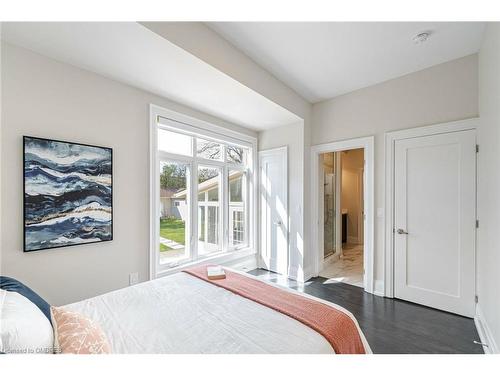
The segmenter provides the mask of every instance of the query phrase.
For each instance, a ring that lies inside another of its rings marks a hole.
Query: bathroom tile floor
[[[343,257],[332,262],[325,266],[325,268],[320,272],[320,276],[328,279],[327,283],[336,283],[341,282],[360,287],[363,287],[363,244],[343,244]]]

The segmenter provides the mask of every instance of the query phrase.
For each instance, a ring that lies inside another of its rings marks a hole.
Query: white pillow
[[[18,293],[0,290],[0,351],[6,353],[32,353],[49,354],[53,353],[53,343],[54,339],[52,326],[46,317],[38,307],[25,297]]]

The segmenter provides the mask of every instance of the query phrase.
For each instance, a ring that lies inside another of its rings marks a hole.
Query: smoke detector
[[[430,37],[431,33],[430,31],[424,31],[426,32],[422,32],[413,37],[413,42],[416,44],[424,43]]]

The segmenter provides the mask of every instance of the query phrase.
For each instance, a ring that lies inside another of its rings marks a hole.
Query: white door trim
[[[358,226],[357,243],[361,243],[360,244],[364,243],[363,237],[364,231],[360,230],[359,229],[359,228],[364,227],[364,209],[362,205],[359,207],[358,216]],[[357,170],[358,186],[358,195],[360,202],[364,202],[364,168],[361,168]]]
[[[470,119],[445,123],[391,132],[386,133],[385,138],[385,231],[385,239],[384,254],[385,260],[384,265],[385,297],[394,298],[394,235],[393,231],[394,221],[394,161],[395,141],[405,139],[468,130],[475,130],[478,125],[479,118]]]
[[[319,237],[320,233],[318,228],[319,208],[319,161],[320,154],[328,152],[334,152],[360,148],[364,148],[365,170],[364,203],[364,209],[366,217],[364,228],[364,290],[370,293],[374,293],[374,136],[365,137],[345,140],[313,146],[311,148],[311,214],[311,247],[313,254],[314,276],[318,276],[322,259],[323,250],[319,245],[321,242]]]
[[[285,208],[287,220],[286,224],[286,234],[287,262],[285,269],[287,273],[282,275],[289,277],[290,269],[290,242],[289,238],[290,228],[290,220],[288,194],[289,189],[288,170],[288,146],[283,146],[281,147],[259,151],[258,154],[258,170],[259,182],[258,195],[259,193],[258,204],[259,239],[258,266],[263,267],[264,263],[262,255],[262,240],[260,228],[261,228],[261,190],[262,186],[260,183],[261,158],[265,156],[279,155],[284,156],[283,160],[282,168],[284,172],[285,180]]]

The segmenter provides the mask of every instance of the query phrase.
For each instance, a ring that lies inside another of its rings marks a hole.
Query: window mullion
[[[226,165],[228,161],[227,158],[226,146],[227,147],[225,144],[220,145],[222,146],[221,149],[223,154],[223,158],[222,160],[224,164],[225,165]]]
[[[190,259],[195,261],[198,257],[198,165],[196,159],[197,141],[196,137],[192,137],[192,152],[193,158],[191,164],[192,171],[191,174],[191,186],[190,195],[192,204],[191,204],[190,237]]]
[[[224,166],[223,170],[222,183],[222,190],[221,211],[223,214],[222,230],[223,236],[223,251],[225,252],[229,250],[229,196],[228,167]]]
[[[229,240],[228,238],[229,232],[228,228],[229,224],[229,206],[228,199],[229,191],[228,184],[228,173],[227,160],[226,145],[223,143],[221,148],[223,155],[222,161],[223,161],[222,173],[221,190],[220,209],[222,217],[222,226],[221,230],[222,236],[222,251],[226,253],[229,249]]]
[[[160,262],[160,221],[161,215],[160,192],[161,191],[160,184],[160,175],[158,172],[160,169],[160,160],[158,150],[156,147],[153,164],[154,162],[153,171],[155,172],[150,172],[154,177],[152,178],[154,182],[153,183],[152,191],[154,195],[153,201],[154,209],[152,213],[154,215],[151,223],[153,234],[154,241],[153,245],[155,257],[154,258],[154,264],[151,277],[156,277],[158,270],[162,269]],[[153,137],[155,146],[158,144],[157,138],[158,138],[157,130],[156,128]]]
[[[250,175],[247,170],[243,175],[242,192],[242,196],[244,197],[243,206],[243,217],[244,223],[243,227],[244,229],[243,238],[243,242],[246,246],[250,245],[249,237],[250,233],[250,208],[249,204],[250,200],[250,191],[249,187]]]
[[[208,192],[204,192],[205,209],[204,226],[204,241],[207,241],[208,235],[208,206],[209,208],[208,201]]]
[[[218,168],[221,168],[225,166],[225,163],[221,161],[216,160],[206,159],[198,157],[194,158],[199,161],[203,166]]]
[[[192,171],[191,174],[191,199],[192,205],[191,210],[190,231],[191,229],[190,238],[190,258],[195,261],[198,257],[198,230],[199,232],[198,223],[199,221],[198,218],[198,164],[196,158],[191,164]],[[196,144],[194,140],[194,147]]]

